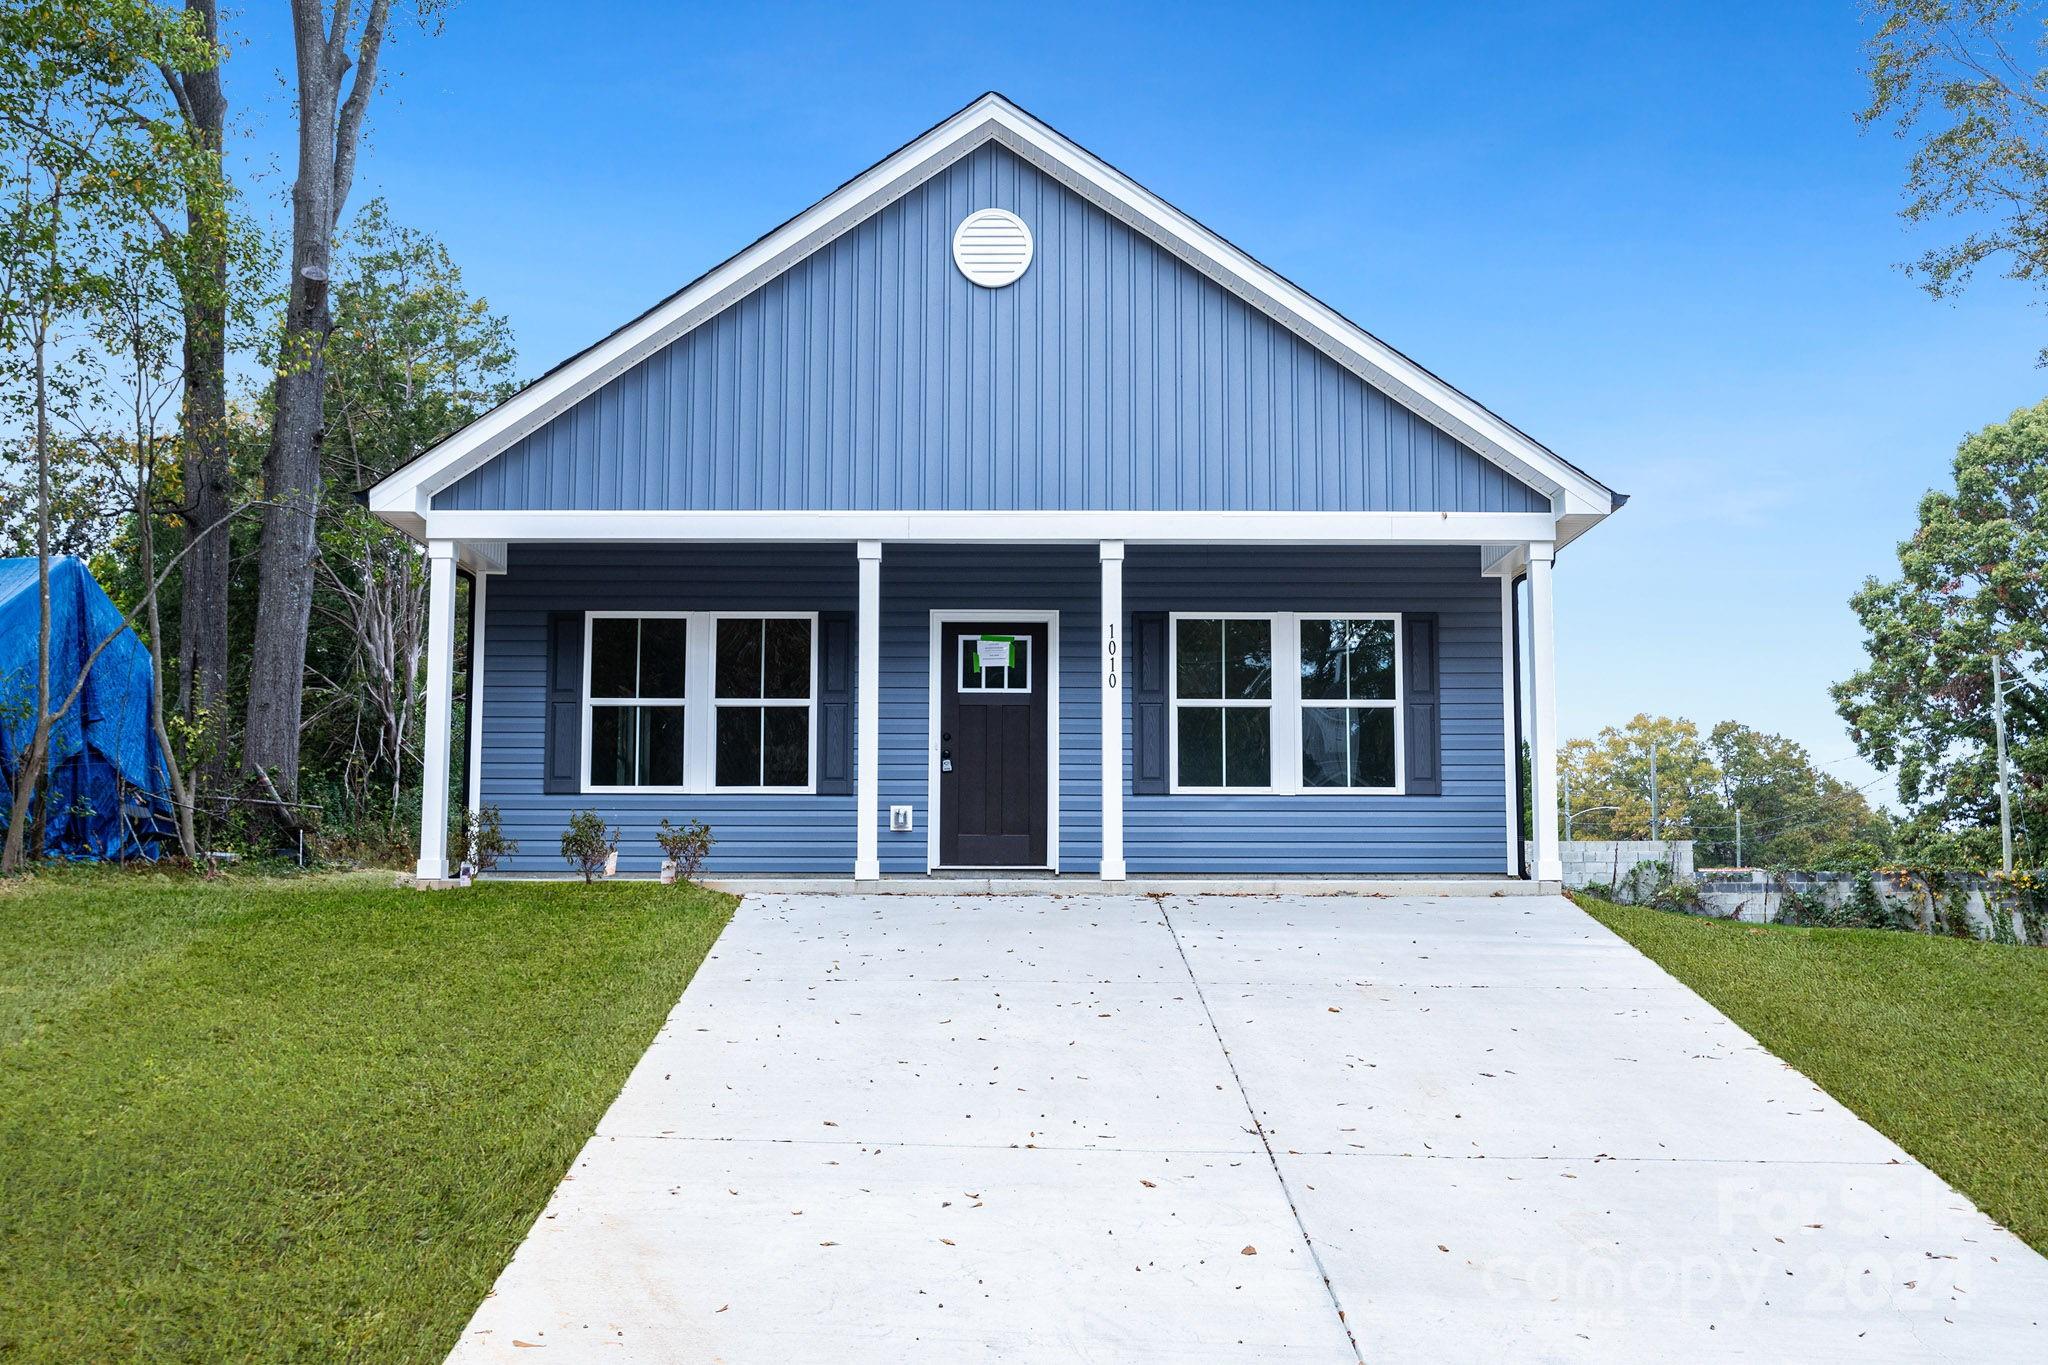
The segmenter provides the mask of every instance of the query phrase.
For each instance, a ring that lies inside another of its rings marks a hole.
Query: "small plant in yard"
[[[478,874],[495,868],[503,858],[517,852],[518,842],[503,834],[501,809],[495,805],[484,805],[474,812],[464,811],[457,812],[451,824],[451,844]]]
[[[664,816],[655,837],[665,855],[664,873],[674,880],[686,884],[693,884],[714,841],[709,826],[701,820],[693,820],[686,826],[676,827]]]
[[[598,872],[605,870],[618,849],[620,834],[616,828],[609,829],[594,809],[574,812],[561,838],[561,853],[566,861],[581,872],[586,883],[591,883]]]

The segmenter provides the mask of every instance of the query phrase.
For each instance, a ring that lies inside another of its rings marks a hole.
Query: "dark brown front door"
[[[939,733],[940,862],[947,867],[1043,867],[1047,865],[1048,748],[1048,626],[1043,623],[943,623],[941,630]]]

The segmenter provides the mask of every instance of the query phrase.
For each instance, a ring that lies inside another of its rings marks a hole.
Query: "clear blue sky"
[[[1560,719],[1568,736],[1645,711],[1739,721],[1799,738],[1839,775],[1869,781],[1825,694],[1861,657],[1847,597],[1866,574],[1889,572],[1921,490],[1944,479],[1960,436],[2044,395],[2043,318],[2013,286],[1986,279],[1959,305],[1932,303],[1893,267],[1916,247],[1896,217],[1903,145],[1857,129],[1861,29],[1853,0],[1698,6],[1476,3],[1460,5],[696,5],[470,0],[453,8],[439,37],[400,32],[352,203],[384,194],[398,219],[440,236],[493,307],[511,316],[530,376],[621,323],[987,88],[1000,90],[1634,499],[1626,510],[1560,556]],[[247,4],[228,78],[267,203],[280,205],[288,118],[284,5]]]

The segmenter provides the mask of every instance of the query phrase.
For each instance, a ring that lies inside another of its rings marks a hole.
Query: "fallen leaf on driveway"
[[[1328,1012],[1333,1013],[1342,1013],[1341,1008],[1332,1006],[1334,1007],[1328,1007]]]
[[[1443,1244],[1438,1244],[1438,1251],[1448,1253],[1450,1248]]]
[[[1148,1179],[1141,1179],[1141,1184],[1147,1188],[1156,1188],[1156,1183]]]
[[[944,1245],[951,1246],[955,1246],[956,1244],[952,1239],[942,1238],[940,1240]]]
[[[1241,1255],[1248,1256],[1252,1256],[1257,1254],[1255,1246],[1247,1245],[1241,1249]]]
[[[513,1345],[519,1348],[542,1348],[542,1344],[524,1341],[514,1338]]]

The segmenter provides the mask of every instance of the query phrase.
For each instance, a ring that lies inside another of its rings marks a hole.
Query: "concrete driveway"
[[[455,1349],[452,1359],[777,1362],[1561,1359],[2048,1359],[2048,1262],[1606,930],[1559,898],[1175,897],[990,898],[759,896],[748,899]]]

